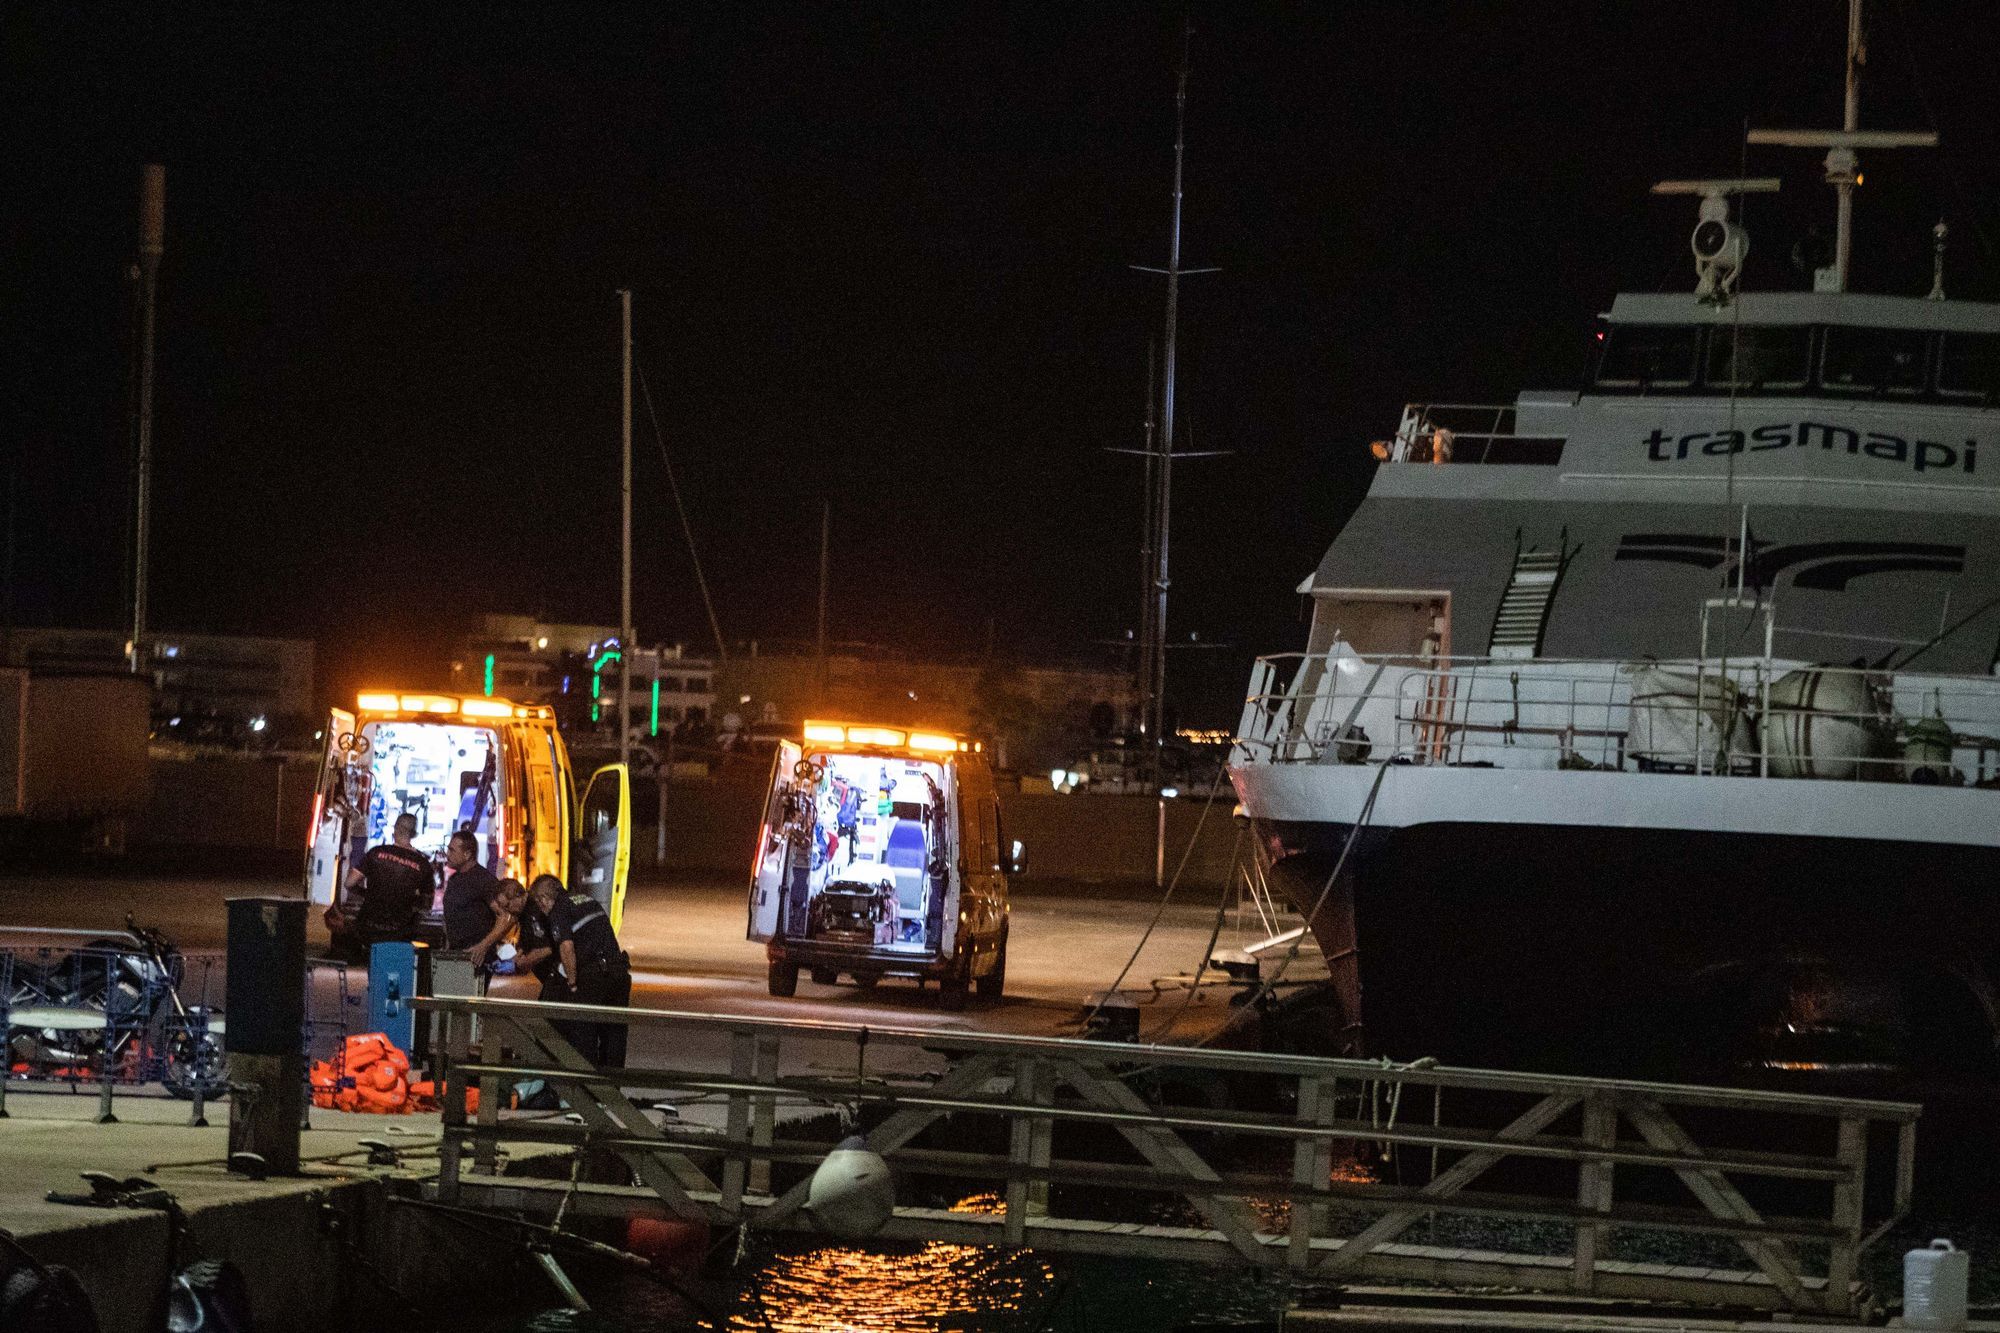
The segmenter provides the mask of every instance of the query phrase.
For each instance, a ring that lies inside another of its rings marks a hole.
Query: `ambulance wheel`
[[[856,972],[852,978],[855,985],[862,990],[873,990],[881,979],[881,974],[874,972]]]
[[[824,985],[833,985],[837,983],[839,976],[838,970],[830,967],[815,967],[810,970],[811,979],[815,984]]]
[[[1000,999],[1004,992],[1007,958],[1007,941],[1003,935],[991,972],[977,978],[975,984],[978,995],[983,999]]]
[[[800,970],[797,964],[774,961],[769,964],[768,979],[768,987],[770,995],[782,998],[795,996],[798,984]]]
[[[967,1004],[970,987],[966,978],[962,974],[939,979],[939,1005],[942,1010],[954,1012],[963,1010]]]

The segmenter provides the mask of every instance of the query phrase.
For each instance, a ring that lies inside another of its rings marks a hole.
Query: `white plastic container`
[[[1911,1328],[1942,1330],[1961,1330],[1967,1328],[1970,1254],[1957,1249],[1948,1239],[1934,1239],[1928,1247],[1906,1251],[1904,1266],[1904,1325]]]

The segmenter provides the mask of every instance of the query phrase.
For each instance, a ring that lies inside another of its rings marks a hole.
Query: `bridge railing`
[[[1371,454],[1379,461],[1390,463],[1499,463],[1553,465],[1560,461],[1565,441],[1563,437],[1543,434],[1521,434],[1517,429],[1517,405],[1411,403],[1405,406],[1395,437],[1371,443]]]
[[[1859,1256],[1910,1208],[1918,1106],[1896,1102],[1172,1047],[466,998],[417,1001],[439,1024],[446,1087],[440,1197],[513,1208],[667,1212],[720,1225],[807,1227],[808,1174],[828,1144],[785,1135],[784,1108],[820,1107],[852,1120],[897,1176],[900,1201],[882,1236],[1281,1268],[1321,1278],[1492,1284],[1611,1297],[1847,1315],[1856,1307]],[[496,1174],[498,1145],[510,1139],[618,1154],[641,1182],[629,1190]],[[640,1048],[674,1052],[665,1064],[595,1069],[555,1025],[622,1023]],[[626,1094],[636,1090],[720,1101],[720,1126],[654,1123]],[[545,1079],[582,1123],[515,1118],[500,1109],[508,1085]],[[966,1196],[991,1198],[990,1208],[951,1207]]]

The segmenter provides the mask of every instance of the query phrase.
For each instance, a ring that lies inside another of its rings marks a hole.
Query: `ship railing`
[[[1258,661],[1234,751],[1237,763],[1356,763],[1385,759],[1412,764],[1902,782],[1946,786],[2000,787],[2000,678],[1918,674],[1751,659],[1605,660],[1362,658],[1338,644],[1330,653],[1273,656]]]
[[[665,1215],[715,1227],[964,1244],[1249,1267],[1335,1282],[1439,1282],[1842,1317],[1859,1306],[1861,1260],[1912,1208],[1919,1106],[1902,1102],[1175,1046],[849,1023],[807,1017],[691,1013],[468,997],[423,997],[415,1006],[438,1030],[442,1132],[434,1199],[447,1205],[569,1216]],[[837,1116],[889,1169],[879,1187],[826,1191],[815,1173],[831,1145],[807,1126]],[[627,1029],[638,1062],[613,1068],[592,1063],[569,1038],[607,1024]],[[505,1110],[509,1088],[532,1080],[548,1084],[573,1114],[561,1120]],[[570,1172],[505,1171],[501,1145],[572,1153]],[[620,1157],[638,1184],[578,1183],[577,1168],[588,1155]],[[1697,1268],[1658,1262],[1661,1243],[1705,1255]],[[689,1108],[662,1123],[634,1092]]]
[[[1373,443],[1370,450],[1379,461],[1399,463],[1485,463],[1552,464],[1560,460],[1564,439],[1559,436],[1523,434],[1517,430],[1517,408],[1513,405],[1439,404],[1406,404],[1395,437]]]

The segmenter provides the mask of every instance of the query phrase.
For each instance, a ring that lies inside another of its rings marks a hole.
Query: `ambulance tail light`
[[[830,724],[809,722],[804,725],[804,739],[809,742],[842,743],[847,739],[846,729],[838,724]]]
[[[918,732],[909,734],[908,743],[909,747],[914,750],[930,752],[953,753],[958,749],[958,743],[954,737]]]
[[[396,694],[379,692],[361,692],[357,698],[357,707],[363,711],[382,711],[391,712],[398,711],[400,706],[399,698]]]
[[[907,743],[907,733],[898,729],[882,727],[865,727],[856,726],[845,729],[848,742],[855,744],[900,747]]]
[[[518,710],[507,702],[482,698],[464,700],[458,709],[464,716],[479,717],[506,718],[513,716]]]

